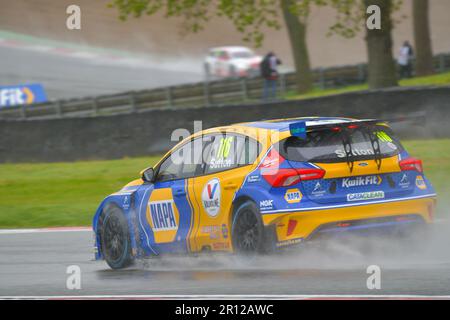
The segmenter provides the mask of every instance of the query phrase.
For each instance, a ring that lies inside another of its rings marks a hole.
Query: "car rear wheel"
[[[259,210],[254,202],[248,201],[242,204],[237,208],[233,217],[232,228],[232,243],[235,252],[241,254],[249,254],[264,253],[268,251],[271,247],[265,230],[263,224]]]
[[[112,207],[106,211],[102,224],[101,231],[101,246],[103,255],[108,265],[113,269],[119,269],[124,268],[130,265],[132,261],[131,248],[131,244],[128,225],[124,216],[120,209],[116,207]]]

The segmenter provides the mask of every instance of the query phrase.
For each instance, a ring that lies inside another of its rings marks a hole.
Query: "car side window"
[[[159,168],[156,181],[164,181],[189,178],[194,176],[200,173],[202,164],[201,157],[202,143],[201,139],[195,139],[185,144],[172,152],[162,163]]]
[[[246,165],[253,164],[258,156],[262,150],[262,147],[260,143],[259,143],[255,140],[246,136],[244,142],[243,146],[241,147],[240,152],[239,164],[244,165]]]
[[[260,150],[259,143],[249,137],[242,135],[225,133],[223,134],[217,134],[213,136],[213,140],[208,148],[204,150],[205,170],[205,174],[209,174],[238,167],[244,165],[252,164],[255,160]]]

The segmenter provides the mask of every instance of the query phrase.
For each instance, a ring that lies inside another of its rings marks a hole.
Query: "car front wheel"
[[[119,269],[124,268],[130,265],[132,261],[131,244],[128,225],[124,215],[120,209],[116,207],[113,207],[106,210],[102,223],[101,230],[101,246],[103,255],[108,265],[113,269]]]

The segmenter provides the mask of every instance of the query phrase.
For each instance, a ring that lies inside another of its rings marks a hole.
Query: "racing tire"
[[[117,207],[111,207],[105,212],[101,227],[101,247],[104,258],[108,265],[113,269],[121,269],[131,265],[133,260],[132,257],[130,235],[127,221],[121,210]]]
[[[259,209],[255,203],[251,201],[247,201],[237,207],[233,216],[231,235],[232,244],[235,252],[239,254],[247,255],[268,253],[272,247],[272,239],[271,234],[264,227]]]

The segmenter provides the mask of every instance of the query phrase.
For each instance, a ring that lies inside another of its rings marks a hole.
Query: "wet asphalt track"
[[[450,236],[446,224],[436,227],[431,238],[418,246],[412,241],[405,245],[391,239],[365,240],[354,241],[353,245],[338,242],[324,243],[319,246],[311,246],[281,255],[250,259],[228,255],[207,255],[196,257],[167,257],[140,262],[130,269],[119,271],[110,270],[104,261],[92,261],[92,232],[67,232],[8,234],[0,234],[0,296],[107,295],[203,295],[208,294],[243,295],[283,295],[287,294],[308,295],[450,295]],[[380,265],[382,271],[381,290],[368,290],[366,286],[366,267],[372,264]],[[81,266],[82,278],[82,290],[66,290],[66,268],[70,265]]]
[[[86,59],[67,56],[63,56],[19,48],[13,48],[0,46],[0,85],[13,85],[29,83],[42,83],[49,99],[72,98],[109,94],[132,90],[147,89],[185,83],[189,83],[204,80],[201,71],[201,66],[189,66],[186,70],[171,68],[162,65],[158,66],[158,62],[149,61],[145,66],[138,60],[127,63],[118,63],[96,59]],[[197,68],[198,72],[186,71]]]

